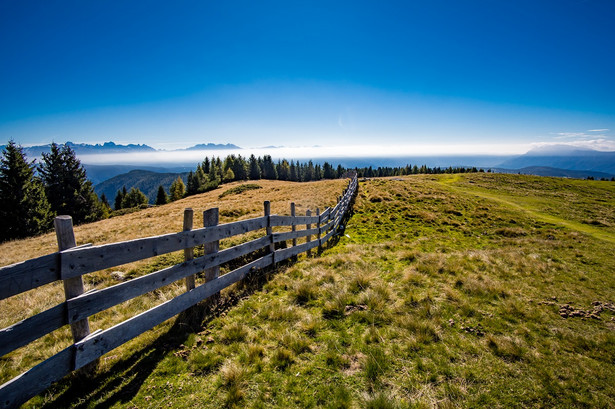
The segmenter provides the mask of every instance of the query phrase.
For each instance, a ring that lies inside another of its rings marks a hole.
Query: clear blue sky
[[[572,143],[615,148],[615,2],[611,0],[502,1],[486,0],[450,1],[305,1],[55,1],[1,0],[0,9],[0,145],[12,138],[23,145],[42,144],[54,141],[144,143],[160,148],[186,147],[198,143],[232,143],[246,147],[273,145],[495,145],[494,153],[504,153],[536,143]]]

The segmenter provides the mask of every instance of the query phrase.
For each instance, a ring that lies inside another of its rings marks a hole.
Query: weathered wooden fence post
[[[184,209],[183,231],[188,231],[192,230],[193,226],[193,216],[194,214],[193,209],[189,208]],[[195,277],[196,276],[192,275],[185,278],[185,285],[187,292],[195,288]],[[192,247],[184,249],[184,261],[191,261],[194,257],[194,249]]]
[[[296,230],[295,218],[296,214],[296,210],[295,203],[291,201],[290,208],[291,216],[293,219],[292,223],[291,230],[294,233]],[[297,244],[297,239],[293,237],[292,241],[292,245],[294,248]],[[293,256],[293,260],[295,261],[297,260],[297,256]]]
[[[316,208],[316,213],[318,217],[317,228],[318,230],[317,234],[318,246],[318,253],[319,255],[322,251],[321,242],[321,230],[320,232],[321,226],[321,216],[319,207]]]
[[[205,228],[210,227],[218,225],[219,221],[219,208],[212,208],[203,212],[203,224]],[[219,251],[219,240],[214,241],[210,242],[204,244],[204,255],[216,253]],[[218,278],[220,269],[218,265],[217,267],[212,267],[205,270],[205,282],[210,281]],[[218,299],[220,295],[218,291],[211,299],[213,301]]]
[[[306,216],[311,216],[311,211],[312,210],[308,209],[306,211]],[[311,235],[308,235],[306,238],[306,242],[310,242],[311,240]],[[306,224],[306,228],[307,230],[311,229],[311,224],[309,223]],[[311,256],[311,251],[309,248],[307,251],[307,256]]]
[[[54,223],[59,252],[76,247],[76,242],[74,234],[71,216],[63,215],[55,217]],[[84,293],[84,286],[82,276],[80,276],[64,279],[63,282],[65,297],[67,301]],[[85,338],[90,334],[89,320],[86,318],[75,322],[70,325],[74,344]],[[80,369],[78,373],[88,376],[93,375],[96,370],[98,364],[98,360],[96,360]],[[75,368],[75,355],[73,359],[72,367]]]
[[[271,212],[270,201],[264,201],[264,215],[267,219],[266,231],[266,235],[270,238],[270,243],[268,247],[268,253],[273,255],[273,264],[275,268],[275,245],[273,239],[272,229],[271,222]]]

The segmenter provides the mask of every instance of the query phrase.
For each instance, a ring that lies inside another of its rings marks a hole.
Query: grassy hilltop
[[[86,386],[66,380],[27,404],[32,407],[255,407],[405,408],[412,407],[615,407],[615,183],[494,174],[466,174],[462,175],[421,175],[361,181],[353,215],[341,240],[318,257],[300,259],[295,265],[279,267],[277,273],[254,290],[226,294],[234,305],[209,319],[195,333],[165,324],[103,358],[98,378]],[[227,220],[257,216],[262,210],[262,200],[271,199],[274,213],[286,213],[290,200],[311,208],[329,205],[342,187],[342,181],[301,184],[262,181],[263,188],[216,199],[227,187],[163,207],[129,215],[115,221],[103,221],[77,232],[78,241],[113,241],[151,234],[148,226],[159,225],[158,218],[170,222],[164,232],[181,230],[180,207],[209,208],[204,203],[218,202]],[[26,247],[16,242],[0,246],[5,260],[10,248]],[[113,320],[102,314],[93,325],[106,325]],[[16,371],[16,357],[1,364]]]

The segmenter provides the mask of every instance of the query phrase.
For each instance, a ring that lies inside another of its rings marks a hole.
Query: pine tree
[[[21,146],[16,145],[11,139],[3,152],[0,161],[0,220],[2,220],[2,229],[0,229],[0,242],[12,239],[28,237],[48,230],[51,226],[53,215],[46,197],[42,183],[34,174],[34,164],[27,162]]]
[[[168,196],[163,186],[159,184],[158,193],[157,191],[156,205],[163,205],[168,203]]]
[[[198,191],[199,187],[199,183],[198,178],[194,172],[190,171],[188,177],[187,176],[186,196],[188,196],[195,195]]]
[[[248,166],[244,158],[240,155],[238,155],[233,164],[232,168],[234,175],[234,180],[248,180]]]
[[[137,188],[133,187],[122,200],[122,208],[134,208],[144,206],[148,204],[148,197]]]
[[[102,192],[100,199],[100,203],[102,210],[103,214],[102,218],[108,218],[111,212],[111,208],[107,198],[105,194],[103,193]]]
[[[294,162],[294,161],[291,160],[290,165],[290,173],[289,180],[294,181],[299,181],[297,167]]]
[[[183,198],[185,193],[185,185],[181,178],[182,177],[177,176],[179,177],[171,184],[170,191],[170,201],[175,201]]]
[[[94,190],[91,181],[87,180],[86,172],[72,149],[66,143],[61,147],[52,142],[50,153],[43,153],[43,163],[38,167],[52,211],[59,215],[71,215],[75,224],[94,221],[101,219],[103,214],[102,207]]]
[[[277,174],[275,164],[272,159],[273,158],[269,155],[265,155],[263,158],[263,163],[261,167],[262,172],[262,176],[264,179],[275,180],[277,179]]]
[[[249,159],[249,178],[252,180],[259,180],[261,177],[261,170],[258,162],[254,154],[252,154]]]
[[[230,168],[228,168],[225,173],[224,175],[224,179],[223,179],[225,183],[231,182],[231,181],[235,180],[235,176],[233,170]]]
[[[283,180],[285,181],[290,179],[290,166],[287,160],[285,159],[283,160],[278,162],[277,168],[277,172],[279,180]]]
[[[123,187],[122,191],[118,190],[114,200],[114,210],[118,210],[122,209],[122,202],[127,193],[126,186],[123,186]]]

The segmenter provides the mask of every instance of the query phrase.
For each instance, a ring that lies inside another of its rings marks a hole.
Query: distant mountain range
[[[615,174],[615,152],[612,151],[608,152],[579,148],[567,145],[554,145],[534,149],[523,155],[508,160],[496,166],[497,168],[501,168],[517,170],[532,167],[543,167],[570,170],[598,172],[602,172],[611,176]]]
[[[111,142],[106,142],[102,144],[96,144],[74,143],[69,141],[65,143],[78,155],[111,154],[145,152],[152,152],[161,151],[144,144],[132,144],[124,145]],[[167,152],[201,150],[219,150],[242,149],[234,144],[218,144],[208,143],[206,144],[200,144],[184,149],[171,150]],[[28,158],[33,158],[40,157],[42,153],[49,153],[51,144],[43,145],[24,147],[24,152]],[[0,151],[4,149],[6,145],[1,145]]]

